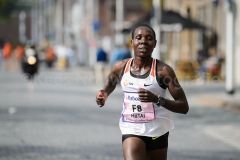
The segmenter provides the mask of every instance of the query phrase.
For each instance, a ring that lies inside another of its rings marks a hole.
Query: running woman
[[[123,108],[119,123],[120,128],[122,135],[122,147],[124,158],[126,160],[166,160],[167,158],[168,141],[169,131],[174,128],[174,124],[171,115],[172,112],[186,114],[189,109],[188,103],[184,92],[180,85],[172,68],[168,65],[160,60],[152,58],[152,54],[157,42],[154,29],[147,25],[143,24],[136,27],[133,31],[131,44],[134,51],[134,57],[116,62],[113,66],[111,71],[108,76],[103,89],[97,94],[96,101],[99,106],[100,107],[104,106],[105,102],[110,94],[113,92],[118,82],[120,82],[123,92]],[[168,89],[174,100],[166,99],[166,89]]]

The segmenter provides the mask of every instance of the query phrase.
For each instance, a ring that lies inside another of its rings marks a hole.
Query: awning
[[[198,22],[192,20],[188,18],[186,18],[182,16],[178,13],[174,11],[170,10],[163,10],[161,16],[161,31],[164,32],[176,32],[180,31],[184,29],[195,29],[204,30],[208,28]],[[134,24],[129,28],[126,28],[122,30],[122,33],[128,33],[130,32],[137,26],[144,23],[145,24],[150,24],[150,21],[152,17],[151,13],[148,13],[147,15]]]

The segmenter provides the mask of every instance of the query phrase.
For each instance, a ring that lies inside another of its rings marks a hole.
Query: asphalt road
[[[0,160],[123,160],[121,146],[121,136],[118,124],[122,108],[121,106],[122,94],[119,85],[111,95],[103,108],[99,108],[95,103],[95,98],[97,91],[102,88],[94,85],[94,78],[91,72],[87,72],[82,69],[75,69],[70,71],[42,70],[39,75],[35,78],[34,82],[30,82],[18,71],[7,72],[2,70],[0,72]],[[171,131],[170,130],[168,160],[238,160],[240,156],[240,113],[229,109],[221,108],[211,103],[205,103],[199,98],[206,93],[211,94],[216,94],[223,91],[224,88],[222,84],[203,85],[198,85],[191,83],[183,83],[183,87],[186,93],[190,107],[189,113],[184,115],[173,113],[173,119],[175,123],[175,129]]]

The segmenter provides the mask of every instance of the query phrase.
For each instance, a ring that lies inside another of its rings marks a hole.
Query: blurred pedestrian
[[[46,54],[45,61],[46,59],[46,64],[48,68],[52,68],[53,66],[53,65],[55,58],[54,48],[51,46],[50,45],[47,49]]]
[[[54,52],[56,53],[57,59],[57,68],[61,69],[65,69],[67,66],[68,61],[67,52],[67,48],[64,46],[66,45],[60,44],[56,45],[54,48]]]
[[[3,57],[3,49],[4,43],[3,39],[0,39],[0,68],[4,67],[3,66],[3,60],[4,62]]]
[[[10,59],[12,51],[12,46],[10,42],[8,41],[4,44],[3,49],[3,55],[5,63],[5,67],[7,70],[10,69],[10,64],[11,66],[10,62]]]
[[[111,68],[114,64],[116,62],[120,60],[126,59],[127,58],[131,58],[131,54],[130,50],[127,45],[126,43],[124,46],[120,45],[116,45],[115,49],[113,50],[110,62],[110,64]]]
[[[102,49],[104,48],[100,47],[97,49],[96,57],[97,55],[97,62],[105,62],[103,63],[107,62],[107,53]]]
[[[20,68],[22,58],[24,54],[24,47],[19,43],[15,43],[17,44],[13,44],[12,47],[12,51],[10,61],[11,70],[15,70]]]
[[[94,67],[95,77],[95,83],[98,85],[102,85],[104,82],[105,77],[105,73],[107,61],[107,53],[103,50],[102,46],[99,46],[96,53],[96,63]]]
[[[24,55],[22,59],[21,65],[23,73],[27,76],[28,79],[29,77],[29,80],[34,78],[34,75],[38,74],[39,60],[38,52],[37,52],[35,43],[31,42],[30,42],[26,45],[26,49]]]
[[[131,52],[127,44],[126,44],[122,47],[122,51],[120,55],[119,53],[117,60],[123,60],[129,58],[131,58]]]
[[[152,53],[157,43],[156,39],[155,32],[149,25],[140,25],[135,28],[132,33],[132,44],[134,52],[134,57],[118,61],[114,65],[105,82],[103,89],[99,91],[96,97],[96,101],[99,106],[100,107],[104,106],[105,102],[109,96],[114,90],[118,82],[121,84],[123,92],[123,108],[121,116],[119,120],[119,124],[122,134],[122,147],[125,160],[144,160],[148,159],[155,160],[166,160],[167,158],[168,141],[169,131],[174,128],[174,125],[171,116],[171,112],[186,114],[189,108],[185,94],[178,81],[174,71],[171,67],[162,61],[152,58]],[[175,100],[170,100],[166,98],[166,89],[167,89]]]
[[[218,74],[221,72],[221,66],[222,58],[218,56],[217,51],[215,47],[211,47],[210,49],[209,47],[208,53],[209,57],[205,60],[202,62],[201,69],[200,68],[202,80],[206,81],[208,77],[207,73],[213,74],[211,73],[213,73],[217,75]]]
[[[24,45],[20,44],[18,44],[16,48],[17,56],[18,61],[21,62],[22,59],[24,55],[25,49]]]
[[[118,43],[113,50],[111,55],[110,62],[109,61],[111,69],[112,67],[114,64],[114,63],[118,61],[118,59],[119,55],[123,52],[122,51],[121,47]]]
[[[66,49],[68,60],[68,65],[66,66],[70,67],[73,67],[74,66],[76,61],[75,60],[75,49],[74,51],[73,47],[67,47]]]
[[[5,59],[10,58],[12,50],[12,46],[10,42],[6,42],[3,47],[3,55]]]

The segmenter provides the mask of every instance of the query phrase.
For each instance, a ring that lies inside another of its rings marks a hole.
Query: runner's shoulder
[[[116,72],[119,76],[120,75],[125,65],[128,61],[130,58],[122,60],[120,60],[116,62],[115,63],[112,68],[112,71]]]
[[[171,66],[170,66],[166,63],[160,60],[157,60],[157,72],[159,76],[169,76],[173,74],[174,72],[174,71]]]

